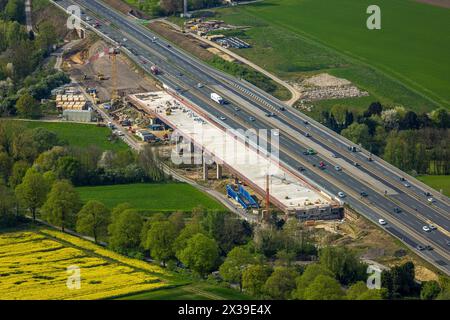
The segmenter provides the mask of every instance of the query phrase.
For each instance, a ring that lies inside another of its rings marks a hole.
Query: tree
[[[180,211],[176,211],[170,215],[168,220],[174,225],[177,233],[178,235],[185,226],[185,215],[184,213]]]
[[[243,272],[247,266],[251,264],[256,262],[254,256],[246,249],[242,247],[234,247],[228,254],[223,264],[220,266],[219,271],[220,274],[223,279],[229,282],[238,283],[241,291],[242,289],[242,276]]]
[[[77,216],[77,220],[76,227],[77,232],[85,234],[94,238],[94,240],[96,243],[98,239],[107,235],[107,227],[110,221],[110,212],[108,208],[102,203],[95,200],[91,200],[85,204],[79,212]]]
[[[26,173],[21,184],[16,187],[15,192],[20,204],[28,209],[32,213],[33,219],[35,222],[37,209],[38,209],[44,204],[49,188],[42,174],[41,174],[31,167]]]
[[[362,281],[359,281],[350,286],[346,293],[346,298],[349,300],[381,300],[383,295],[383,290],[377,289],[370,289],[368,288],[366,283]]]
[[[307,300],[340,300],[344,299],[344,293],[340,286],[339,282],[335,279],[329,276],[323,275],[318,275],[314,280],[306,289],[303,297]]]
[[[264,293],[264,286],[271,273],[270,268],[264,265],[258,264],[256,265],[250,265],[245,268],[242,273],[242,288],[251,295],[257,298],[261,298]]]
[[[203,234],[199,233],[190,238],[187,242],[186,248],[180,251],[178,255],[179,260],[186,266],[195,272],[202,276],[204,276],[215,268],[217,261],[219,257],[219,251],[218,246],[215,240]]]
[[[78,192],[74,188],[72,184],[67,180],[61,180],[54,183],[48,195],[48,197],[42,208],[42,214],[44,219],[50,223],[61,227],[64,233],[66,227],[72,227],[75,222],[76,214],[79,210],[81,205]]]
[[[25,12],[24,1],[22,0],[9,0],[5,7],[4,11],[5,13],[5,17],[10,20],[13,20],[19,22],[23,22],[25,18],[24,13]]]
[[[369,133],[369,129],[367,125],[362,123],[353,123],[347,128],[343,130],[342,129],[341,135],[342,135],[357,144],[361,144],[366,147],[367,145],[368,147],[371,137]]]
[[[436,298],[440,293],[441,289],[438,282],[433,280],[431,281],[427,281],[423,283],[422,288],[420,294],[420,298],[423,300],[432,300]]]
[[[60,179],[65,179],[70,180],[75,183],[79,181],[80,173],[81,169],[81,165],[79,161],[73,157],[69,156],[63,156],[57,160],[56,165],[55,172],[56,176]]]
[[[15,162],[12,168],[10,177],[9,178],[9,184],[11,188],[15,189],[17,185],[19,185],[22,181],[22,180],[26,173],[29,168],[29,166],[27,162],[20,160]]]
[[[267,280],[264,286],[264,290],[267,295],[271,298],[275,300],[286,300],[291,298],[291,292],[296,288],[295,280],[297,273],[293,270],[288,268],[282,267],[277,267]]]
[[[304,293],[307,287],[314,281],[317,276],[322,275],[331,277],[335,277],[333,273],[325,267],[317,263],[309,264],[305,269],[301,276],[297,277],[296,282],[296,288],[293,294],[293,298],[301,300],[305,299]]]
[[[40,117],[41,113],[41,110],[39,102],[34,99],[29,93],[24,93],[26,94],[21,95],[17,101],[16,104],[16,108],[20,115],[26,118],[30,118],[34,119]]]
[[[13,159],[9,156],[7,152],[1,151],[0,152],[0,179],[4,179],[4,182],[7,182],[9,177],[10,176],[13,164]]]
[[[174,242],[173,249],[178,257],[179,253],[187,246],[187,241],[195,235],[201,233],[205,235],[207,235],[207,233],[202,227],[199,223],[190,221],[179,234],[175,240]]]
[[[145,248],[150,250],[151,256],[157,260],[162,262],[165,267],[166,262],[174,256],[173,244],[175,240],[177,233],[176,228],[172,222],[168,221],[159,221],[152,224],[147,234]]]
[[[404,296],[408,296],[414,294],[418,287],[414,280],[415,278],[415,268],[413,262],[407,262],[402,265],[393,267],[388,271],[383,271],[381,276],[382,286],[388,290],[389,298],[398,298]]]
[[[113,250],[124,253],[128,253],[135,250],[139,248],[140,244],[140,233],[143,225],[143,221],[141,216],[136,211],[131,209],[128,209],[121,212],[117,210],[116,214],[112,213],[112,222],[108,228],[109,236],[109,245]]]
[[[449,128],[450,126],[450,112],[446,109],[442,107],[440,108],[435,110],[431,112],[430,117],[433,122],[434,125],[438,128]]]
[[[14,215],[14,209],[16,205],[16,199],[13,191],[4,185],[0,183],[0,227],[9,227],[13,225],[17,217]]]
[[[383,110],[383,107],[380,102],[374,102],[370,104],[367,111],[367,117],[369,117],[373,115],[380,115]]]
[[[339,281],[340,282],[345,285],[351,284],[359,280],[365,279],[367,266],[359,261],[354,252],[347,248],[343,247],[324,247],[319,253],[319,260],[321,265],[330,270]]]

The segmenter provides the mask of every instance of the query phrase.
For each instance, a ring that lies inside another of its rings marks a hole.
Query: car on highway
[[[363,197],[367,197],[368,196],[367,192],[363,191],[361,193],[360,191],[360,196]]]
[[[330,154],[332,158],[337,158],[337,155],[334,153],[332,153]]]
[[[416,247],[417,250],[421,251],[425,250],[425,246],[418,244]]]
[[[279,107],[280,112],[281,111],[285,111],[285,107]]]
[[[273,130],[273,133],[271,133],[275,136],[279,136],[279,131],[277,130]]]
[[[323,170],[326,169],[326,164],[322,161],[320,161],[319,164],[319,168]]]
[[[339,166],[337,165],[333,167],[336,169],[334,170],[338,171],[342,171],[342,168]]]
[[[435,201],[433,197],[431,197],[427,199],[429,201],[427,202],[433,203]]]
[[[252,122],[256,120],[255,119],[254,117],[249,117],[248,120]]]
[[[437,230],[437,227],[434,225],[430,225],[427,227],[429,227],[431,231]]]
[[[383,219],[379,219],[378,222],[380,225],[385,225],[388,223]]]
[[[219,119],[223,121],[225,121],[227,118],[223,116],[220,116]]]
[[[399,181],[405,181],[407,180],[403,177],[398,178],[401,180]]]
[[[239,111],[242,110],[238,107],[235,107],[234,109],[235,111]]]
[[[358,162],[353,162],[353,164],[355,167],[359,167],[360,166]]]
[[[309,124],[308,120],[304,120],[303,122],[306,126],[307,125]]]
[[[428,226],[424,226],[423,225],[422,230],[426,232],[430,232],[431,230]]]
[[[396,207],[393,209],[394,213],[399,213],[403,211],[400,209],[400,208]]]
[[[412,186],[410,184],[406,183],[404,183],[404,185],[406,188],[410,188]]]
[[[305,171],[305,168],[301,166],[299,168],[298,166],[298,171],[301,172]]]
[[[305,137],[311,137],[311,134],[307,132],[305,133]]]
[[[347,195],[343,192],[338,192],[338,196],[341,198],[345,198],[346,196]]]
[[[430,251],[434,249],[433,248],[431,245],[427,245],[426,244],[425,249]]]
[[[204,85],[201,83],[197,83],[197,88],[202,88]]]
[[[306,150],[302,153],[305,155],[316,155],[317,153],[314,149],[310,148]]]

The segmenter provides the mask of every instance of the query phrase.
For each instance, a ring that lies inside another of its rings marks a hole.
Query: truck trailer
[[[224,99],[219,95],[215,93],[211,93],[210,98],[211,96],[211,99],[219,104],[224,104]]]

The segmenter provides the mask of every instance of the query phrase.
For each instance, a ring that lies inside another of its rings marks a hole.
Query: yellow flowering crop
[[[161,280],[161,275],[166,275],[165,271],[160,267],[138,260],[128,258],[110,251],[85,240],[53,230],[43,229],[39,231],[15,232],[0,234],[0,299],[102,299],[130,293],[151,290],[169,285],[168,280]],[[68,271],[68,267],[75,267],[79,272],[79,287],[68,284],[68,279],[73,278],[73,273]]]

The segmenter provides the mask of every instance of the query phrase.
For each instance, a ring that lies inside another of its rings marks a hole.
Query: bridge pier
[[[217,163],[216,164],[216,179],[218,180],[222,179],[223,174],[222,173],[223,169],[222,165],[221,165]]]

